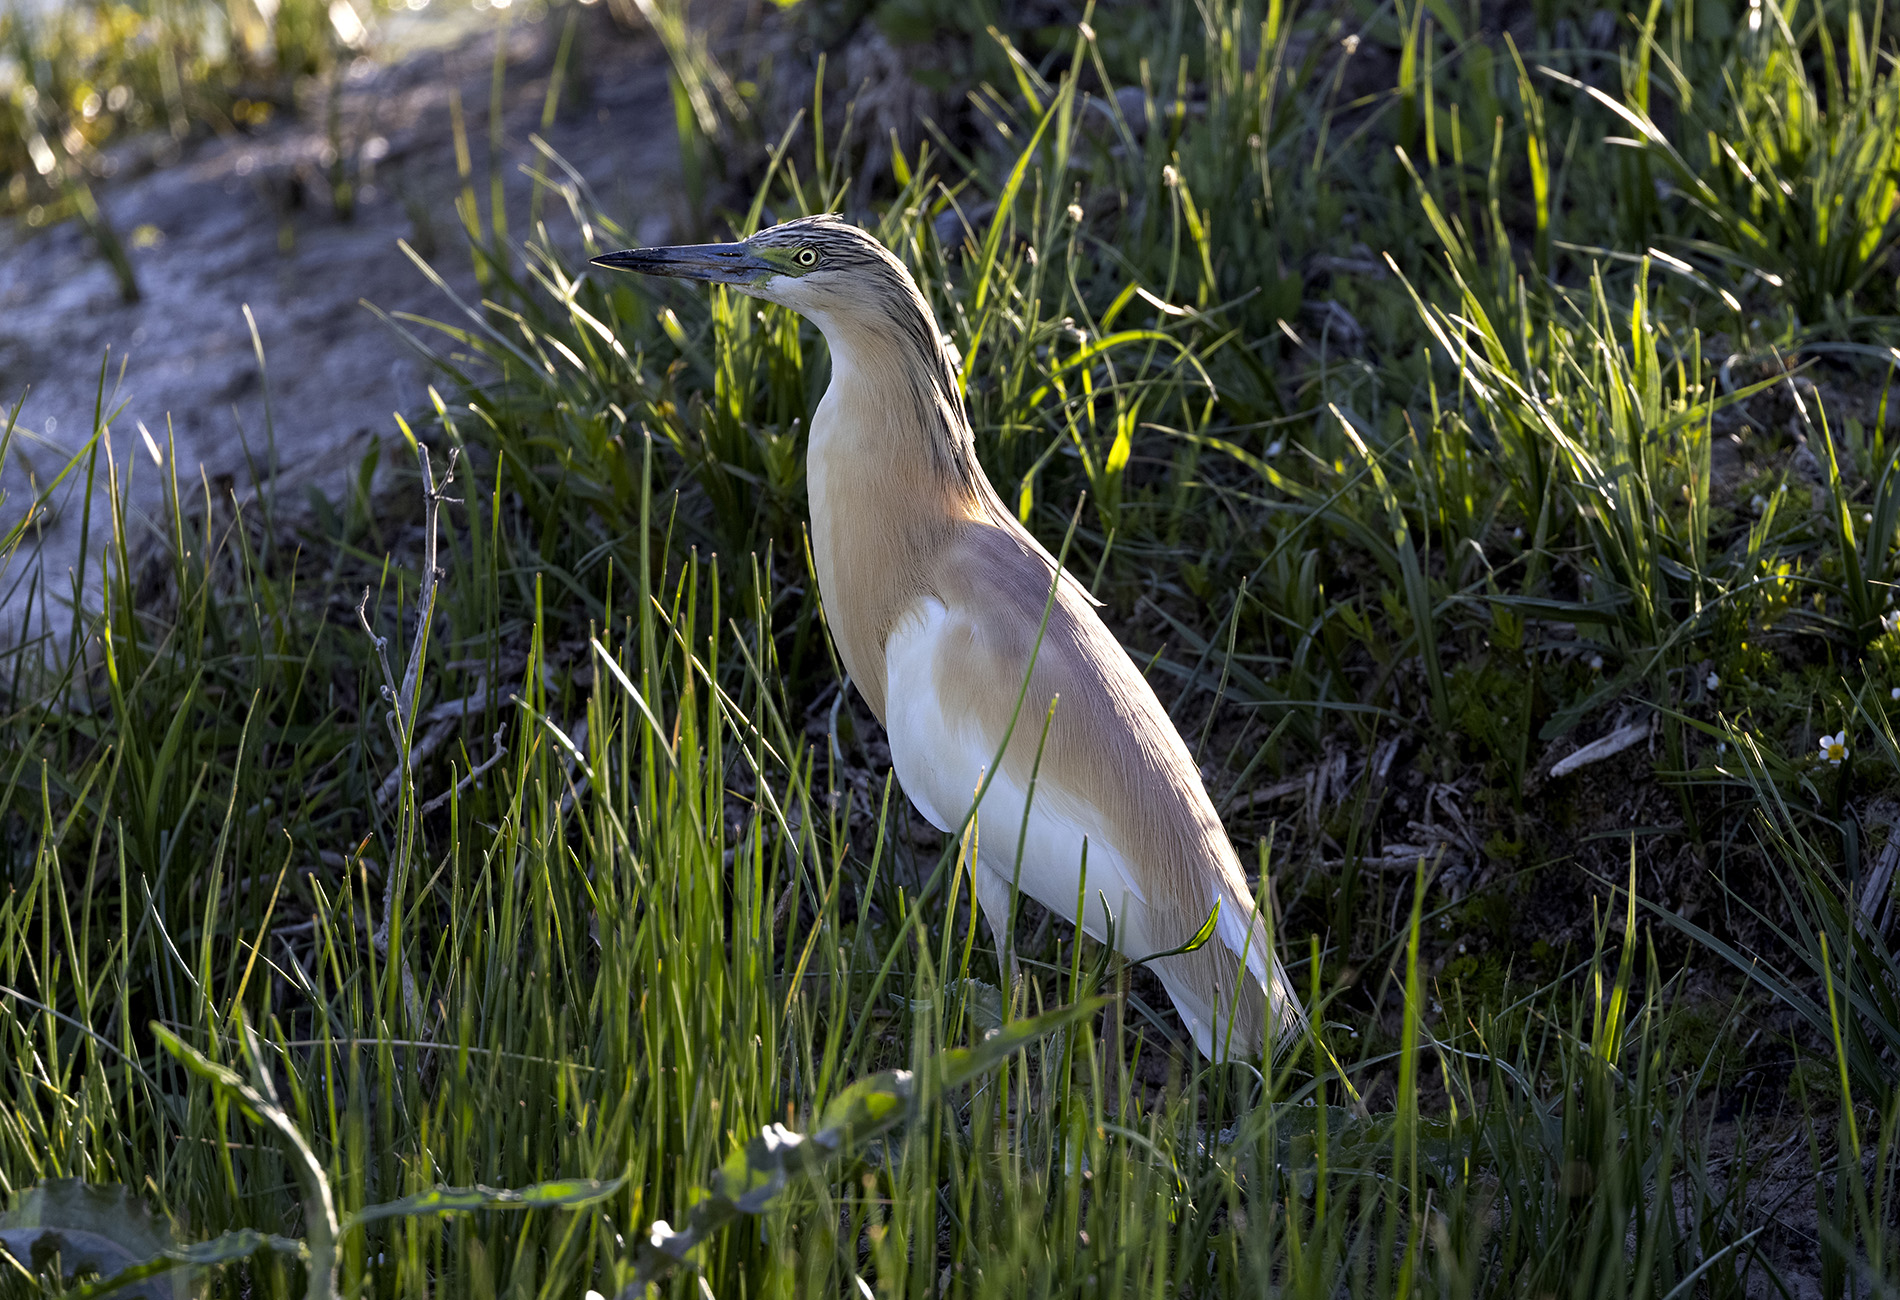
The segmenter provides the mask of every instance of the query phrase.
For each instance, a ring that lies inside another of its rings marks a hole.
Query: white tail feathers
[[[1164,957],[1151,963],[1202,1054],[1212,1061],[1280,1055],[1305,1034],[1306,1015],[1281,964],[1270,948],[1266,927],[1250,906],[1224,896],[1212,938],[1195,952]]]

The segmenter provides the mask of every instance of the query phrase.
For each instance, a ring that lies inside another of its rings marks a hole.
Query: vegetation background
[[[827,376],[815,331],[748,298],[585,273],[587,254],[637,242],[568,159],[540,150],[524,202],[453,117],[460,182],[440,228],[441,313],[383,318],[434,364],[434,386],[341,495],[298,503],[173,479],[159,543],[102,509],[77,572],[50,572],[36,548],[45,511],[97,478],[122,503],[106,368],[90,440],[61,476],[8,505],[5,578],[37,613],[6,650],[0,829],[0,1289],[10,1294],[615,1295],[1885,1295],[1895,1288],[1900,1001],[1894,894],[1900,851],[1899,471],[1890,390],[1900,352],[1900,85],[1891,5],[1662,2],[1628,14],[1565,3],[1101,4],[822,0],[704,14],[645,0],[509,12],[547,35],[543,127],[587,105],[589,59],[624,30],[653,31],[670,60],[682,241],[834,208],[874,228],[911,266],[958,353],[981,458],[1002,493],[1090,584],[1191,741],[1314,1011],[1314,1038],[1278,1062],[1205,1066],[1149,978],[1025,903],[1011,991],[969,904],[962,843],[910,817],[875,722],[838,676],[804,545],[801,431]],[[132,292],[138,263],[96,198],[102,150],[128,135],[169,148],[324,106],[382,18],[352,0],[90,2],[0,18],[0,202],[35,226],[76,219]],[[348,220],[357,176],[340,148],[323,178],[326,219]]]

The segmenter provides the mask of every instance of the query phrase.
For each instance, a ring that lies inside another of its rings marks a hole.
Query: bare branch
[[[389,707],[385,718],[397,751],[397,765],[377,790],[377,804],[382,807],[399,800],[406,778],[454,733],[455,721],[445,719],[436,723],[418,746],[410,732],[422,682],[424,661],[442,572],[437,564],[440,510],[444,504],[460,504],[446,492],[454,477],[458,451],[451,450],[442,478],[437,481],[427,446],[418,446],[425,503],[424,553],[415,627],[403,676],[399,686],[387,654],[387,639],[376,634],[367,614],[370,590],[366,587],[358,609],[359,620],[372,641],[383,677],[381,695]],[[412,792],[405,815],[397,803],[401,824],[385,878],[382,913],[372,937],[377,951],[387,954],[392,920],[401,904],[402,880],[417,839],[421,815],[439,805],[439,799],[424,809],[416,808]],[[418,1033],[424,1032],[421,1000],[406,956],[402,957],[400,973],[404,1005]],[[496,735],[497,754],[469,775],[468,781],[491,768],[504,752]]]
[[[424,556],[417,628],[397,701],[397,708],[406,722],[413,708],[420,681],[422,661],[427,641],[427,630],[431,624],[440,573],[437,565],[438,523],[441,505],[457,500],[447,496],[447,489],[453,481],[459,449],[452,449],[440,484],[435,480],[428,447],[419,445],[425,500]]]
[[[472,769],[451,788],[422,807],[421,814],[426,815],[435,811],[447,803],[450,799],[467,791],[484,775],[498,764],[509,752],[503,743],[504,729],[498,729],[493,736],[494,752],[484,761]]]

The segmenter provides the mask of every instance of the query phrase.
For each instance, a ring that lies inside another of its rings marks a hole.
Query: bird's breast
[[[915,442],[882,422],[881,406],[853,389],[854,377],[848,372],[833,381],[813,418],[807,462],[813,560],[829,627],[845,668],[880,719],[885,715],[884,646],[894,624],[932,588],[934,565],[959,523],[958,514]]]
[[[881,664],[876,662],[880,639],[874,626],[878,566],[873,555],[876,509],[863,467],[850,465],[835,435],[836,416],[829,393],[813,422],[812,440],[807,459],[807,484],[810,504],[812,557],[828,624],[845,669],[881,715]]]

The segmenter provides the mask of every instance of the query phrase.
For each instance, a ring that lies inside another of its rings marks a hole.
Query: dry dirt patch
[[[541,120],[560,32],[554,23],[519,20],[382,63],[360,58],[346,77],[339,101],[342,149],[360,171],[353,216],[341,220],[329,194],[327,105],[313,100],[256,133],[196,139],[160,166],[157,141],[134,142],[113,156],[118,175],[98,187],[102,208],[131,251],[143,297],[127,305],[109,267],[78,224],[0,230],[0,404],[25,396],[12,455],[0,472],[8,524],[91,434],[102,360],[106,362],[111,454],[128,486],[135,528],[160,518],[168,470],[175,463],[183,492],[249,490],[255,478],[273,476],[286,500],[300,498],[305,485],[335,490],[375,440],[397,434],[391,412],[425,409],[431,367],[361,305],[448,319],[455,309],[398,245],[407,240],[462,293],[474,288],[452,200],[459,189],[449,107],[457,90],[465,107],[475,175],[486,203],[491,69],[497,40],[506,41],[500,170],[519,226],[532,182],[522,169],[539,158],[529,139],[538,132],[585,176],[599,197],[644,240],[663,239],[673,225],[678,161],[664,52],[650,35],[621,31],[600,9],[584,10],[559,114],[544,133]],[[55,600],[81,555],[84,482],[63,484],[38,531]],[[20,631],[25,589],[19,562],[0,581],[0,626]],[[571,236],[571,219],[553,201],[542,208],[556,239]],[[272,437],[247,305],[265,351]],[[104,463],[94,486],[93,519],[103,518]],[[105,538],[94,522],[94,555]]]

